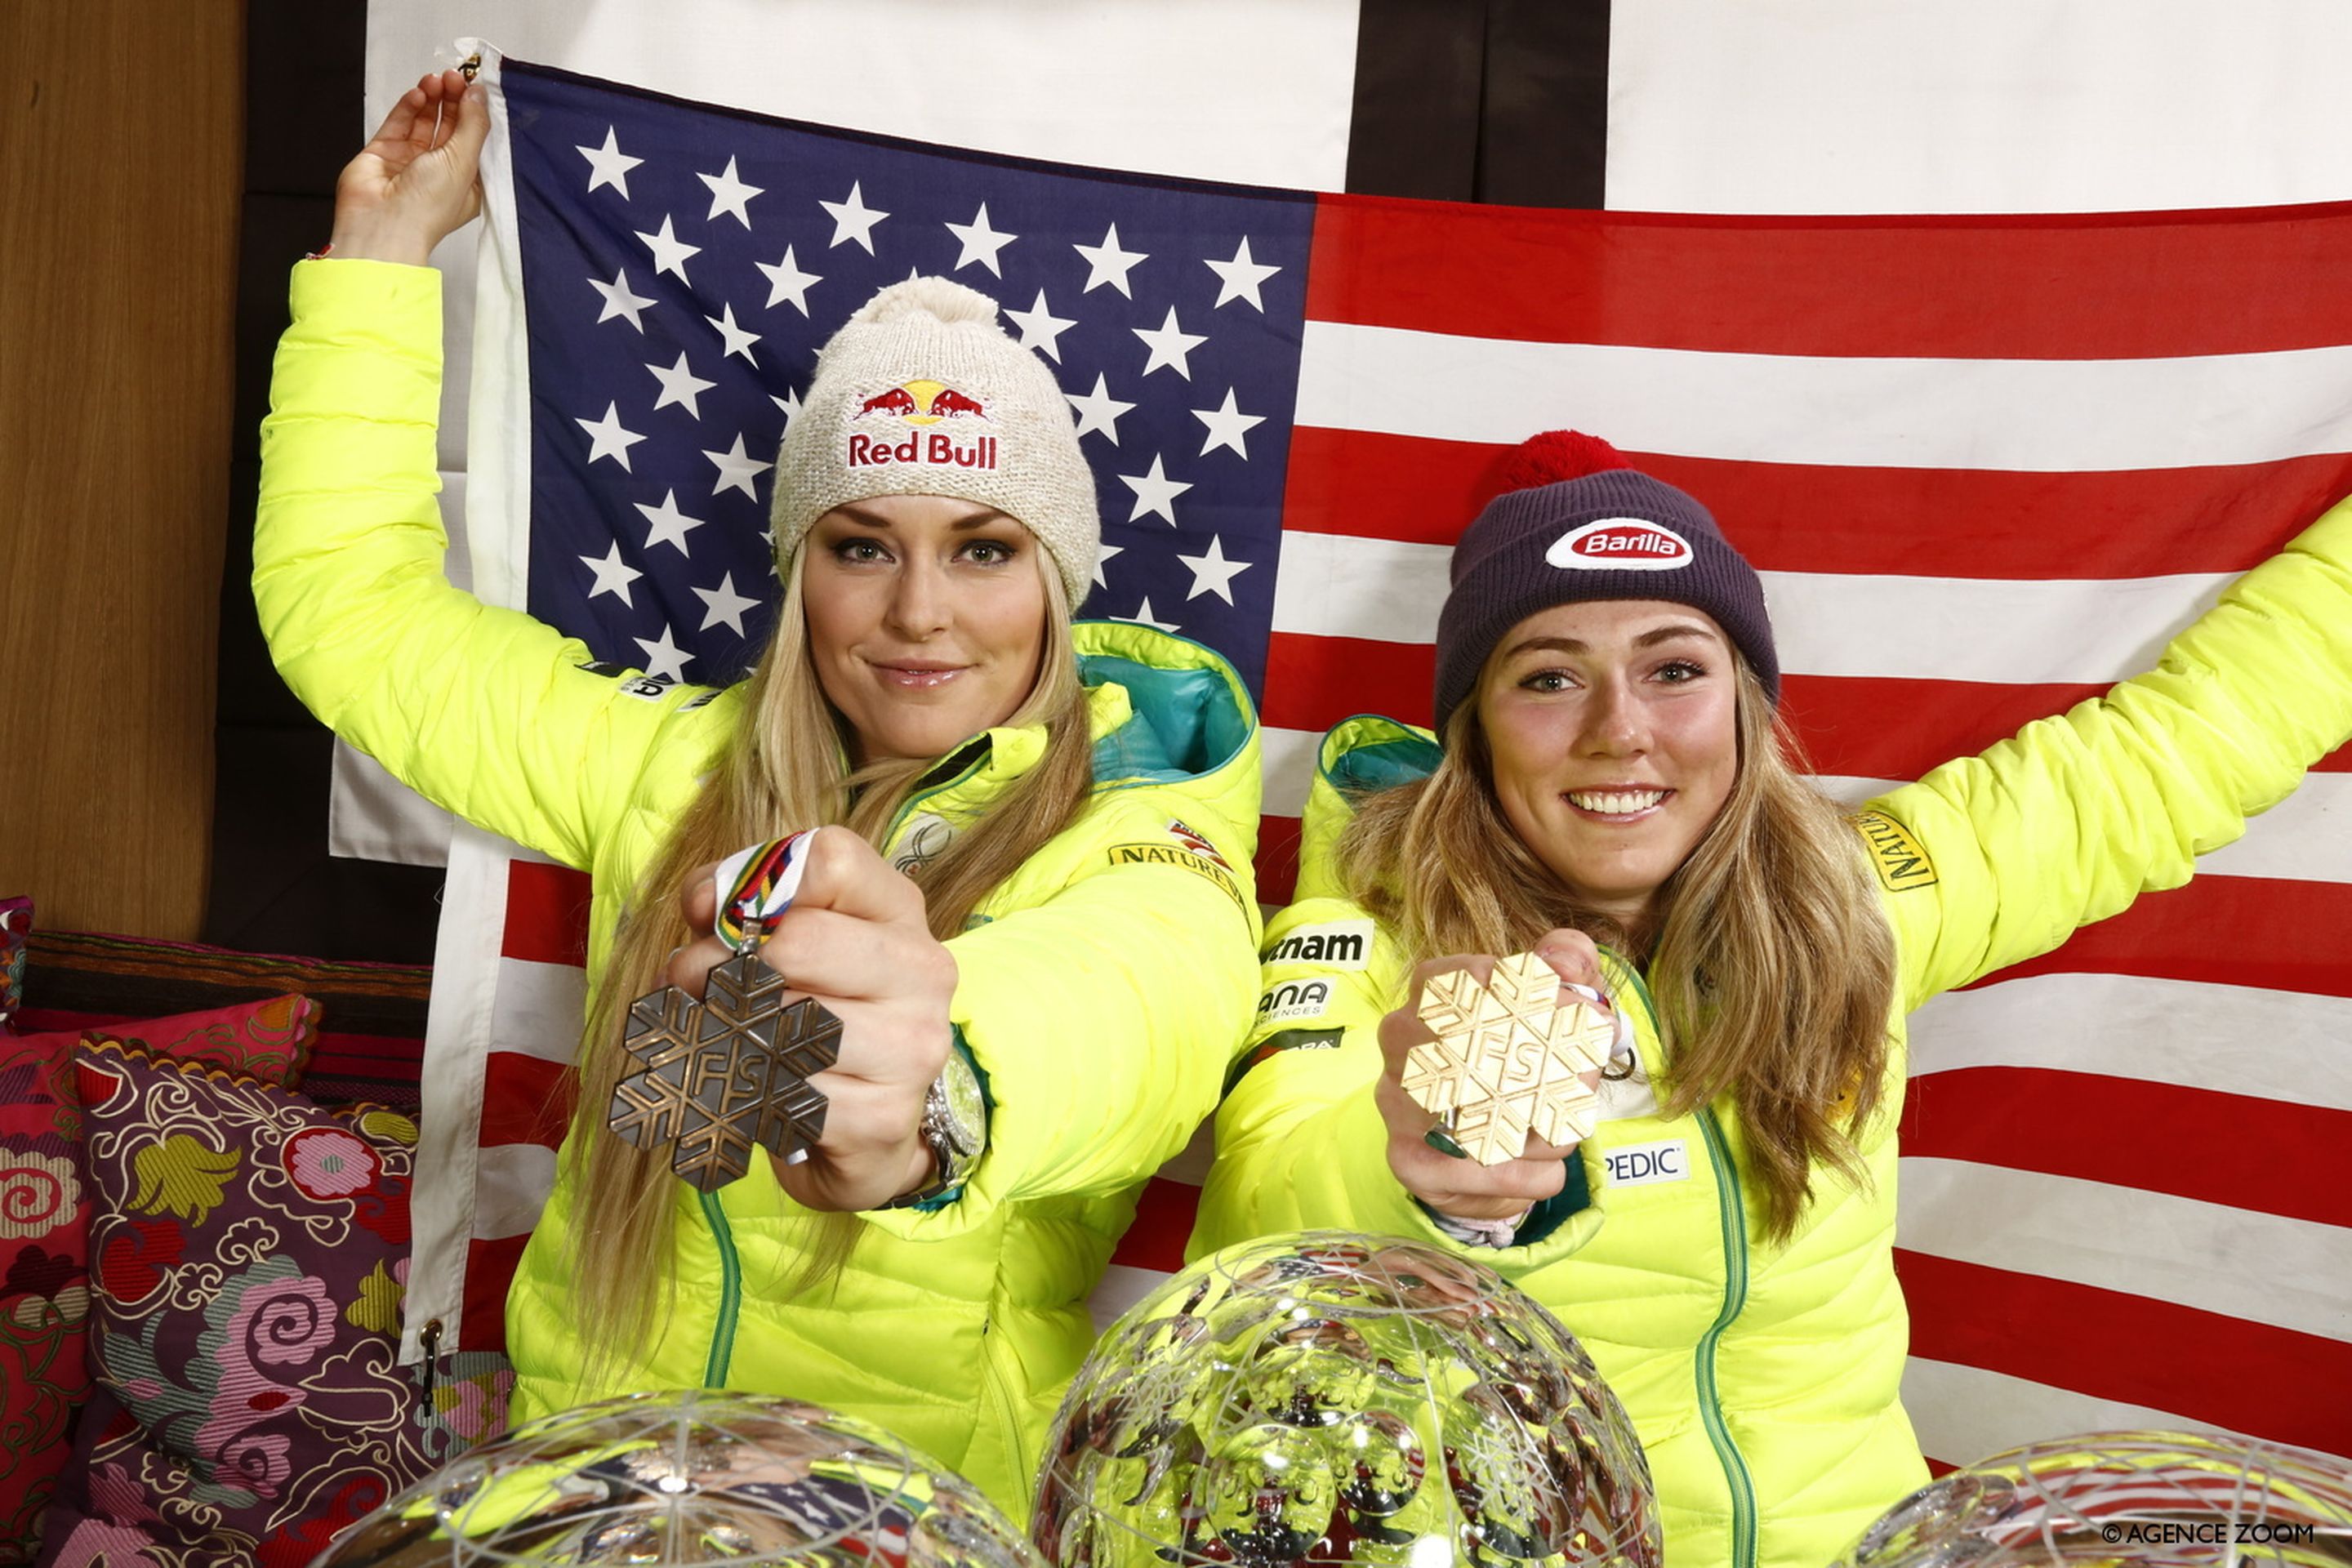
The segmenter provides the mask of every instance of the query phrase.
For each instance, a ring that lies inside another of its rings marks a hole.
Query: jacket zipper
[[[1000,1367],[1001,1352],[993,1331],[993,1313],[992,1309],[982,1320],[982,1374],[983,1394],[990,1415],[995,1423],[1006,1464],[1017,1476],[1034,1467],[1034,1457],[1025,1452],[1018,1422],[1006,1392],[1005,1381]]]
[[[703,1193],[699,1196],[704,1216],[712,1232],[721,1264],[721,1293],[706,1363],[703,1385],[712,1389],[725,1386],[731,1363],[731,1354],[740,1300],[740,1261],[732,1241],[731,1227],[716,1194]]]
[[[1748,1283],[1747,1241],[1738,1172],[1713,1109],[1702,1106],[1696,1114],[1716,1179],[1726,1273],[1722,1310],[1699,1342],[1695,1358],[1696,1394],[1701,1419],[1725,1474],[1732,1515],[1731,1568],[1754,1568],[1756,1558],[1756,1505],[1752,1478],[1725,1420],[1716,1371],[1716,1356],[1722,1335],[1743,1309]],[[1640,975],[1628,966],[1624,969],[1650,1021],[1654,1038],[1664,1043],[1655,1007]]]

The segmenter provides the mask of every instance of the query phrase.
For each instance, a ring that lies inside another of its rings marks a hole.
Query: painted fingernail
[[[1451,1158],[1468,1159],[1467,1152],[1450,1134],[1443,1123],[1430,1128],[1423,1135],[1424,1142],[1428,1146]]]

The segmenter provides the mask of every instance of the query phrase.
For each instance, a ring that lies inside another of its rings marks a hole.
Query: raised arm
[[[2246,818],[2275,805],[2297,786],[2308,767],[2352,734],[2352,501],[2336,508],[2229,589],[2218,605],[2168,645],[2156,668],[1874,802],[1863,826],[1886,849],[1879,863],[1905,957],[1905,1006],[2057,947],[2078,927],[2120,912],[2140,893],[2188,881],[2197,857],[2239,837]]]

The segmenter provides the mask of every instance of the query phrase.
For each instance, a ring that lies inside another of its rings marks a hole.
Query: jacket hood
[[[1336,852],[1339,840],[1360,796],[1427,776],[1436,768],[1442,753],[1433,731],[1379,715],[1364,714],[1345,719],[1326,733],[1319,750],[1318,766],[1303,813],[1296,898],[1346,897],[1336,872]]]

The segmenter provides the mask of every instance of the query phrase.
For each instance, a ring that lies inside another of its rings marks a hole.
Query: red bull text
[[[857,420],[878,416],[917,427],[881,434],[852,433],[846,439],[845,460],[852,468],[908,464],[992,470],[999,467],[998,438],[992,435],[970,435],[934,426],[988,418],[984,403],[955,388],[929,379],[919,378],[866,397],[859,405]]]

